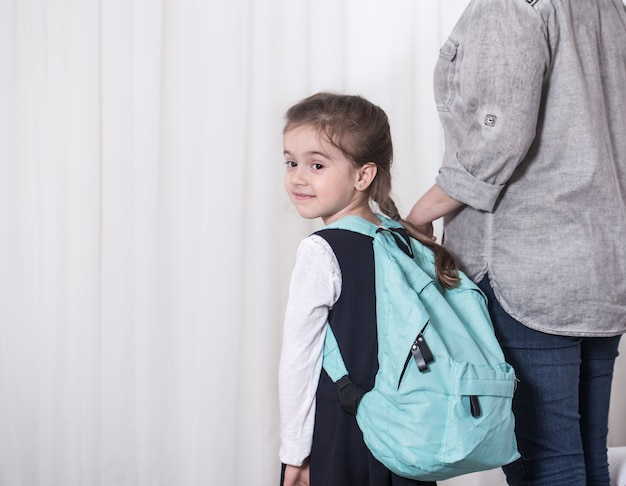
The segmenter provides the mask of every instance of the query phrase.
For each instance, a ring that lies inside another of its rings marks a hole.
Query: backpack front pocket
[[[512,399],[514,391],[514,369],[505,362],[496,367],[466,363],[453,363],[454,372],[450,376],[450,392],[444,438],[440,459],[442,463],[454,463],[462,459],[475,464],[477,468],[489,469],[490,460],[501,461],[502,456],[515,456],[516,446],[515,441],[511,440],[510,450],[502,450],[502,444],[497,441],[491,442],[498,450],[488,450],[490,442],[479,439],[492,435],[513,437],[514,421],[511,414]],[[481,448],[474,450],[476,443],[481,443]]]

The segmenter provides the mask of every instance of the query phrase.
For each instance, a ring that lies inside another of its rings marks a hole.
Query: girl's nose
[[[290,174],[290,182],[294,185],[305,185],[306,183],[306,177],[303,169],[299,166],[298,165]]]

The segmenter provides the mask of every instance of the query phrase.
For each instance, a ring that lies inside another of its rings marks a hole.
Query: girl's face
[[[286,161],[285,188],[292,202],[301,216],[308,219],[321,217],[325,225],[349,214],[366,215],[370,213],[367,195],[363,190],[363,183],[360,178],[360,170],[338,149],[322,139],[317,129],[305,125],[290,129],[284,135],[284,153]]]

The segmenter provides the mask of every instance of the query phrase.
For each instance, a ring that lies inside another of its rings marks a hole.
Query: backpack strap
[[[362,388],[352,382],[340,352],[339,347],[330,324],[327,324],[327,329],[324,342],[323,367],[333,382],[338,385],[341,408],[343,410],[351,415],[355,415],[360,401],[365,393]]]
[[[347,413],[355,416],[360,401],[365,393],[361,387],[351,381],[330,323],[327,326],[324,344],[323,361],[323,367],[333,382],[337,384],[339,393],[341,409]],[[382,215],[377,215],[382,222],[382,226],[378,226],[358,216],[347,216],[325,227],[324,229],[343,229],[363,234],[374,238],[376,234],[385,231],[392,235],[399,248],[412,258],[413,253],[408,232],[402,225]]]
[[[330,323],[328,323],[324,342],[323,361],[323,367],[333,382],[337,383],[342,378],[348,375],[348,371],[342,358],[336,338],[332,330]]]
[[[376,233],[384,232],[388,232],[394,239],[397,245],[405,254],[411,258],[415,256],[411,244],[410,236],[407,230],[403,227],[391,227],[387,228],[382,226],[377,228]]]

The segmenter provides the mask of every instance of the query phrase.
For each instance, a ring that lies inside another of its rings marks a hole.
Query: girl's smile
[[[363,169],[358,167],[340,150],[322,138],[315,127],[305,125],[290,129],[284,135],[284,153],[286,161],[285,188],[292,202],[301,216],[310,219],[321,217],[325,225],[348,214],[356,214],[370,219],[372,213],[368,203],[368,196],[365,190],[370,183],[363,178]]]

